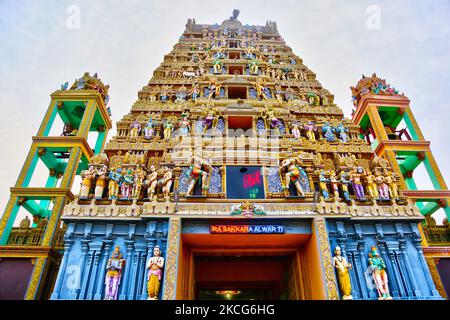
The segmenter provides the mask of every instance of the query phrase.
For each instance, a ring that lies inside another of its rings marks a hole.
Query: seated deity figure
[[[156,192],[157,180],[157,176],[158,174],[156,169],[154,165],[153,164],[150,168],[150,174],[148,174],[145,181],[144,182],[144,187],[147,188],[148,197],[150,201],[152,201]]]
[[[331,181],[327,178],[326,177],[326,172],[322,170],[320,170],[319,173],[319,185],[322,195],[325,200],[329,198],[329,195],[327,186],[327,182]]]
[[[293,156],[291,151],[289,151],[289,155],[281,164],[280,170],[287,171],[285,175],[285,186],[283,186],[283,190],[287,191],[289,190],[289,186],[291,182],[295,185],[297,191],[297,195],[300,196],[305,197],[305,194],[300,182],[302,180],[307,180],[307,174],[302,167],[298,165],[298,159]]]
[[[285,91],[285,99],[288,101],[295,100],[294,90],[290,87],[288,87]]]
[[[380,170],[376,170],[375,175],[375,181],[378,187],[379,196],[380,200],[388,200],[390,199],[389,194],[389,188],[387,184],[386,183],[385,178]]]
[[[293,121],[291,125],[291,131],[294,137],[294,138],[299,139],[301,138],[300,128],[299,127],[299,123],[297,121]]]
[[[85,170],[81,172],[82,181],[81,184],[81,188],[80,192],[79,199],[88,199],[89,194],[94,177],[95,179],[95,174],[94,165],[93,167],[92,165],[88,167],[88,170]]]
[[[316,141],[315,132],[317,132],[317,128],[314,123],[315,122],[309,121],[308,123],[303,126],[303,128],[305,132],[307,138],[311,141]]]
[[[159,181],[159,184],[162,188],[162,192],[165,199],[168,200],[170,196],[170,192],[173,180],[173,175],[172,171],[168,166],[164,166],[164,174],[163,178]]]
[[[173,129],[173,125],[171,121],[171,120],[168,119],[164,125],[164,132],[163,130],[164,139],[167,141],[171,139]]]
[[[121,186],[121,195],[122,199],[130,199],[132,187],[133,187],[134,179],[134,175],[132,174],[132,170],[129,169],[123,176],[123,180]]]
[[[120,184],[121,186],[122,178],[123,178],[121,173],[122,169],[118,168],[119,169],[111,169],[109,175],[109,182],[108,186],[109,192],[109,198],[110,200],[119,198],[118,197],[119,189]]]
[[[322,129],[323,137],[329,142],[331,142],[335,141],[336,137],[335,136],[335,128],[327,122],[325,122],[322,127]]]
[[[107,263],[106,269],[107,271],[105,279],[105,296],[104,300],[117,300],[117,295],[123,269],[124,269],[126,260],[122,259],[122,255],[120,251],[119,247],[116,247],[110,258]]]
[[[154,122],[153,117],[154,116],[150,116],[150,117],[144,130],[145,139],[149,140],[153,138],[155,130],[154,130],[156,123],[156,119]]]
[[[365,174],[365,170],[361,167],[357,167],[351,175],[350,178],[351,183],[352,181],[352,186],[355,192],[356,196],[358,200],[366,200],[365,194],[364,192],[364,188],[362,184],[362,179]]]
[[[335,268],[338,282],[338,285],[342,296],[342,300],[352,300],[353,298],[351,294],[351,283],[350,279],[349,270],[353,266],[348,262],[346,258],[342,256],[341,249],[338,245],[334,251],[335,255],[332,261],[333,267]]]
[[[202,193],[204,196],[209,188],[207,184],[207,180],[208,174],[212,171],[212,167],[209,162],[201,158],[201,154],[198,150],[195,155],[192,156],[190,161],[191,163],[190,167],[186,174],[190,180],[190,183],[186,195],[189,196],[193,193],[195,185],[201,176],[201,183],[203,191]]]
[[[134,199],[138,199],[140,196],[143,184],[144,178],[145,178],[145,174],[144,170],[140,167],[139,166],[136,170],[134,177],[134,182],[132,192],[132,198]]]
[[[336,130],[335,130],[338,137],[344,143],[348,141],[348,135],[347,135],[349,131],[348,127],[345,127],[342,123],[338,123],[340,124],[336,127]]]
[[[372,271],[372,276],[376,286],[379,297],[378,300],[392,300],[392,297],[390,296],[388,284],[388,278],[386,270],[386,266],[384,260],[380,256],[376,247],[374,245],[369,253],[369,257],[368,261]]]
[[[181,136],[185,136],[189,135],[190,129],[191,129],[191,125],[189,119],[189,113],[185,112],[181,114],[181,119],[179,123],[179,132]]]
[[[187,94],[187,89],[183,84],[178,90],[175,95],[176,98],[175,102],[184,102],[186,100]]]
[[[130,136],[130,140],[133,140],[137,139],[138,136],[141,131],[141,125],[136,119],[131,125]]]
[[[163,270],[164,264],[164,259],[161,255],[161,249],[158,245],[154,247],[153,256],[147,261],[146,269],[148,269],[147,280],[147,284],[148,300],[157,300],[159,293]]]
[[[375,177],[370,171],[365,175],[365,179],[367,190],[369,194],[372,199],[377,199],[379,198],[378,187],[377,189],[377,184],[375,181]]]
[[[388,186],[389,190],[389,194],[392,200],[393,199],[398,199],[399,197],[398,189],[398,185],[395,177],[393,172],[390,171],[386,169],[384,171],[385,182]]]
[[[350,194],[347,186],[351,184],[350,179],[350,175],[348,171],[344,171],[340,173],[339,181],[339,185],[340,183],[342,193],[344,196],[345,201],[351,201]]]
[[[108,168],[105,164],[98,169],[96,174],[97,178],[95,190],[94,195],[95,195],[95,199],[100,200],[103,196],[103,192],[106,186],[106,177],[108,170]]]

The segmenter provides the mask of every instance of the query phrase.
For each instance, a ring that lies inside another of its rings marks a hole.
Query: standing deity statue
[[[218,120],[217,113],[211,105],[210,105],[205,109],[204,110],[204,116],[202,124],[202,133],[205,134],[209,129],[213,129],[216,127]]]
[[[150,117],[144,130],[145,139],[149,140],[153,138],[155,130],[154,130],[156,123],[156,119],[154,122],[153,117],[154,116],[150,116]]]
[[[122,170],[123,169],[119,168],[115,170],[111,168],[109,175],[109,182],[108,186],[109,192],[109,198],[110,200],[118,198],[119,188],[122,182],[122,177],[123,179],[121,172]]]
[[[81,176],[82,178],[80,194],[79,199],[86,199],[88,198],[92,183],[95,176],[94,166],[90,165],[88,169],[81,172]]]
[[[286,88],[285,93],[285,99],[288,101],[295,100],[294,90],[289,86],[290,87]]]
[[[251,75],[258,75],[259,73],[259,64],[260,64],[259,60],[255,59],[252,59],[250,63],[248,63],[248,65],[250,72]]]
[[[103,192],[106,186],[106,177],[108,169],[109,168],[105,165],[104,165],[100,167],[100,169],[96,172],[97,178],[96,185],[94,195],[95,195],[95,199],[99,200],[102,199],[103,195]]]
[[[284,184],[283,189],[286,193],[289,189],[290,183],[292,182],[296,188],[298,197],[299,196],[305,197],[305,194],[300,182],[307,180],[307,174],[302,167],[298,165],[298,159],[292,155],[292,151],[289,151],[289,157],[282,161],[280,169],[287,171],[285,175],[285,186]]]
[[[350,176],[350,181],[352,182],[352,186],[358,200],[366,200],[364,189],[362,182],[362,179],[365,174],[365,172],[363,168],[358,166]]]
[[[264,108],[266,108],[265,113],[265,117],[267,125],[267,127],[269,127],[275,130],[275,135],[279,135],[280,134],[280,130],[279,130],[282,125],[282,123],[278,118],[276,115],[277,113],[274,107],[270,105],[268,105]]]
[[[341,187],[342,193],[344,197],[347,202],[351,201],[350,194],[347,186],[351,184],[350,180],[350,176],[348,172],[349,171],[344,171],[340,173],[340,176],[339,183]]]
[[[223,71],[223,62],[217,59],[215,60],[214,60],[212,64],[213,68],[213,73],[216,74],[221,74]]]
[[[145,182],[144,180],[144,185],[147,190],[149,200],[152,201],[156,192],[157,180],[157,176],[158,174],[156,169],[154,165],[153,164],[150,168],[150,173],[151,174],[147,175]]]
[[[134,177],[134,180],[132,192],[132,198],[134,199],[138,199],[140,196],[143,184],[143,181],[145,177],[145,173],[143,169],[139,166],[136,170]]]
[[[181,114],[181,119],[179,123],[179,130],[180,136],[185,136],[189,135],[190,129],[191,129],[191,125],[189,119],[189,113],[187,112],[185,112]]]
[[[369,265],[372,271],[372,276],[374,280],[377,290],[379,296],[379,300],[392,300],[392,297],[390,296],[388,284],[388,278],[386,270],[386,266],[384,260],[380,256],[376,247],[374,245],[369,253],[369,260],[368,258]]]
[[[336,133],[339,139],[343,142],[347,142],[348,137],[347,135],[349,131],[348,127],[345,127],[342,123],[338,123],[340,124],[336,127]]]
[[[389,194],[392,199],[397,199],[399,198],[398,187],[397,181],[395,176],[394,173],[386,169],[384,171],[385,178],[385,182],[388,186],[389,190]]]
[[[335,255],[332,261],[333,267],[335,268],[339,287],[343,300],[352,300],[353,298],[351,294],[351,284],[349,270],[352,266],[347,260],[343,255],[342,257],[341,248],[337,245],[334,251]]]
[[[200,97],[200,91],[198,87],[198,84],[196,83],[194,83],[191,90],[190,95],[192,100],[194,101]]]
[[[379,198],[378,187],[377,189],[377,184],[375,181],[375,177],[370,171],[365,175],[365,179],[367,190],[369,194],[372,199],[377,199]]]
[[[301,138],[301,135],[299,126],[300,126],[298,122],[297,121],[293,121],[291,125],[291,131],[294,137],[294,138],[299,139]]]
[[[213,99],[211,98],[218,99],[220,98],[221,83],[217,80],[215,79],[211,79],[210,78],[208,99]]]
[[[121,184],[121,195],[122,199],[130,199],[132,187],[133,187],[134,179],[134,175],[132,174],[132,170],[129,169],[123,176],[123,180]]]
[[[116,247],[109,260],[108,260],[106,268],[107,272],[105,278],[105,296],[104,300],[117,300],[117,295],[123,268],[124,270],[126,260],[122,259],[122,255],[120,251],[119,247]]]
[[[190,183],[186,194],[187,196],[192,195],[196,183],[201,176],[201,183],[203,191],[202,194],[205,194],[208,189],[207,181],[208,173],[212,171],[212,167],[209,162],[201,158],[200,152],[198,152],[193,156],[192,156],[190,161],[191,163],[190,167],[186,174],[190,180]],[[201,169],[205,168],[205,170]]]
[[[155,246],[153,252],[153,256],[148,261],[146,267],[148,270],[147,282],[148,300],[157,300],[159,293],[163,270],[164,264],[164,259],[161,255],[161,249],[159,246]]]
[[[131,125],[130,136],[130,140],[133,140],[137,139],[138,136],[141,131],[141,125],[136,119]]]
[[[335,136],[335,128],[327,122],[325,122],[322,126],[322,133],[324,138],[329,142],[331,142],[335,141],[336,137]]]
[[[164,139],[167,141],[171,139],[173,129],[173,125],[170,119],[169,119],[165,122],[164,127],[164,132],[163,130]]]
[[[276,85],[275,88],[275,96],[279,103],[283,102],[283,93],[282,89],[280,85]]]
[[[330,180],[327,178],[326,177],[326,172],[322,170],[320,170],[319,173],[319,186],[322,195],[325,200],[329,198],[329,196],[327,184]]]
[[[170,192],[173,180],[173,174],[171,169],[167,166],[165,166],[164,169],[164,174],[163,178],[159,181],[159,183],[162,188],[162,192],[165,199],[168,200],[170,196]]]
[[[262,80],[258,79],[255,83],[255,87],[257,99],[260,99],[267,100],[267,97],[265,93],[265,82]]]
[[[317,132],[317,128],[314,123],[315,122],[310,121],[305,125],[304,124],[303,128],[305,131],[306,137],[311,141],[316,141],[315,132]]]
[[[386,183],[385,178],[379,170],[376,170],[375,175],[375,181],[378,187],[379,196],[380,200],[388,200],[390,199],[389,194],[389,188],[387,184]]]
[[[334,170],[332,170],[329,172],[330,178],[329,176],[329,180],[331,187],[331,191],[333,192],[335,200],[339,198],[339,182],[337,178],[336,174]]]

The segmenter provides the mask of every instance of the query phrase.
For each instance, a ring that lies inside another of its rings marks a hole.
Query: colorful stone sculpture
[[[343,300],[352,300],[353,298],[351,294],[351,284],[349,271],[352,267],[352,266],[342,254],[340,246],[336,246],[334,251],[335,255],[332,261],[333,267],[335,268],[339,287]]]
[[[378,300],[392,300],[392,297],[390,296],[388,282],[388,276],[386,270],[386,266],[384,260],[380,256],[376,247],[372,246],[369,253],[369,257],[368,261],[372,272],[372,276],[376,286],[379,297]]]
[[[107,263],[106,269],[107,271],[105,279],[105,296],[104,300],[117,300],[118,289],[119,287],[123,269],[124,269],[126,260],[122,259],[122,255],[120,251],[119,247],[116,247],[110,258]]]
[[[161,255],[161,249],[158,245],[154,247],[153,253],[153,257],[148,260],[146,267],[148,269],[147,278],[147,284],[148,300],[157,300],[159,295],[160,288],[162,277],[164,265],[164,259]]]

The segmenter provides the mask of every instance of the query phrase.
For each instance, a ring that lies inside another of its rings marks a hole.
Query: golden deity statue
[[[153,256],[147,261],[146,269],[148,269],[147,286],[148,296],[148,300],[157,300],[159,294],[162,275],[164,264],[164,259],[161,255],[161,249],[158,245],[154,247]]]
[[[349,270],[353,266],[348,262],[346,258],[342,256],[341,249],[338,245],[334,251],[335,255],[332,261],[333,267],[335,268],[339,287],[343,300],[352,300],[353,298],[351,294],[351,283],[350,279]]]

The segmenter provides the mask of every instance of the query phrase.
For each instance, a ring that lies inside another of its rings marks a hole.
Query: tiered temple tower
[[[87,168],[90,159],[104,148],[108,131],[112,125],[105,103],[108,90],[96,76],[92,77],[87,73],[68,90],[67,84],[51,95],[51,102],[37,134],[33,139],[30,150],[14,187],[11,188],[11,195],[0,223],[0,248],[2,283],[0,294],[1,299],[48,299],[57,273],[63,247],[63,237],[67,226],[61,225],[60,217],[65,205],[74,199],[71,189],[75,176]],[[29,186],[34,176],[49,175],[44,186]],[[19,227],[13,227],[20,208],[26,209],[27,214],[21,222]],[[95,145],[90,147],[87,141],[88,134],[93,131],[99,132]],[[58,116],[65,125],[64,128],[55,128],[55,120]],[[39,172],[38,162],[42,162],[49,172]],[[27,216],[32,215],[32,222]]]
[[[446,295],[435,265],[443,257],[440,270],[445,274],[450,265],[447,258],[450,254],[450,230],[448,222],[450,215],[449,199],[450,193],[432,153],[430,147],[430,141],[426,141],[410,107],[410,101],[404,94],[400,95],[396,89],[392,88],[383,80],[374,74],[370,77],[363,76],[356,86],[352,88],[353,99],[356,110],[353,116],[353,122],[361,127],[362,134],[371,145],[377,155],[386,159],[398,174],[404,195],[414,199],[421,212],[425,216],[427,224],[423,224],[426,237],[425,242],[426,246],[425,251],[428,263],[433,271],[433,275],[442,295]],[[425,167],[428,177],[434,189],[426,190],[417,186],[413,173],[421,163]],[[436,225],[436,220],[431,216],[442,207],[446,216],[443,225]]]
[[[228,299],[441,299],[423,253],[419,223],[424,219],[413,199],[404,193],[405,187],[394,164],[374,154],[370,145],[360,135],[361,127],[344,117],[342,110],[333,102],[334,96],[317,81],[315,75],[286,44],[278,32],[276,23],[269,21],[263,26],[244,25],[237,19],[239,11],[235,10],[233,16],[219,24],[206,25],[189,18],[183,35],[141,91],[130,112],[117,123],[117,133],[104,148],[104,153],[92,158],[88,169],[81,172],[83,180],[79,195],[65,207],[62,219],[67,225],[64,254],[51,299]],[[348,270],[346,262],[354,267]],[[386,276],[390,279],[386,289]]]

